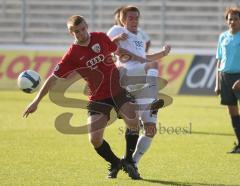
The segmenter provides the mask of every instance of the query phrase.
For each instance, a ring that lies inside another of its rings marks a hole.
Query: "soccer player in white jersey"
[[[151,45],[151,40],[149,36],[144,30],[139,27],[138,28],[138,34],[141,35],[142,39],[143,38],[145,45],[145,51],[147,54],[149,50]],[[115,25],[123,26],[123,25],[120,20],[120,14],[121,10],[126,6],[121,6],[117,8],[114,12]]]
[[[149,148],[153,138],[156,133],[157,112],[152,112],[147,105],[152,103],[157,97],[158,90],[157,89],[157,78],[159,74],[158,69],[158,63],[154,62],[167,55],[170,51],[171,47],[168,45],[164,46],[160,52],[146,55],[143,39],[141,35],[138,31],[138,26],[140,13],[137,7],[133,6],[126,6],[121,9],[120,15],[120,20],[123,26],[115,25],[108,31],[107,35],[122,48],[129,51],[135,58],[131,58],[119,57],[117,61],[117,65],[120,71],[121,76],[123,81],[128,81],[131,77],[138,76],[145,77],[145,82],[130,84],[127,82],[127,88],[132,94],[136,98],[136,102],[140,105],[139,115],[144,125],[144,134],[139,137],[130,130],[126,131],[126,140],[127,144],[125,157],[124,157],[126,161],[134,161],[136,166],[142,156]],[[135,60],[137,55],[139,60]],[[135,149],[134,154],[132,151]]]
[[[141,36],[143,39],[145,46],[145,51],[147,54],[151,45],[151,40],[149,36],[144,30],[139,27],[138,28],[138,34],[141,35]],[[121,6],[119,7],[114,11],[114,15],[115,25],[123,26],[123,25],[120,20],[120,14],[121,10],[126,6]]]
[[[143,29],[139,28],[138,27],[138,32],[141,36],[142,34],[142,37],[145,42],[145,52],[148,53],[151,45],[151,41],[149,36]]]

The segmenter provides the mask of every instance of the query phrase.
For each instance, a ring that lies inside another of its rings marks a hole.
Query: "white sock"
[[[143,155],[149,148],[151,144],[152,140],[153,139],[147,136],[142,135],[142,136],[139,137],[136,147],[135,152],[133,154],[133,160],[137,166],[137,162],[138,163],[140,159]]]
[[[152,68],[154,69],[149,69],[147,72],[147,76],[153,76],[158,77],[159,72],[158,69],[156,69]]]

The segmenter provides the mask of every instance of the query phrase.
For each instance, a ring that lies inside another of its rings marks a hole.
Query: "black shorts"
[[[110,113],[113,107],[118,114],[119,110],[124,103],[129,102],[134,102],[134,98],[131,96],[129,92],[128,92],[124,89],[122,89],[118,95],[117,95],[112,98],[112,97],[101,100],[94,101],[90,101],[87,106],[89,116],[102,113],[108,117],[108,121],[110,118]]]
[[[237,105],[238,101],[240,98],[240,91],[233,91],[232,88],[233,84],[238,80],[240,79],[240,73],[232,74],[221,72],[220,79],[220,84],[221,92],[220,90],[221,104],[224,105]]]

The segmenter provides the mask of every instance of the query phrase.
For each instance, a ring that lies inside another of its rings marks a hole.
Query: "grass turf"
[[[54,122],[56,117],[63,112],[72,112],[74,115],[71,121],[72,125],[76,126],[85,124],[86,116],[86,111],[84,110],[60,107],[52,103],[48,98],[44,98],[39,107],[37,112],[31,115],[27,119],[23,119],[21,115],[26,105],[29,104],[35,95],[31,95],[25,94],[19,91],[0,91],[0,98],[1,103],[0,110],[0,142],[0,185],[48,185],[52,186],[57,185],[105,185],[142,185],[202,185],[206,186],[219,185],[236,185],[240,184],[239,168],[240,166],[240,155],[227,153],[233,146],[235,140],[226,108],[219,105],[219,100],[217,97],[195,96],[175,96],[173,104],[165,108],[158,114],[159,122],[158,126],[159,130],[155,137],[152,145],[149,151],[144,155],[139,164],[139,170],[144,180],[135,181],[130,179],[125,173],[120,172],[117,179],[110,180],[106,178],[107,172],[107,163],[98,156],[88,141],[88,135],[66,135],[59,132],[55,129]],[[125,144],[124,135],[124,125],[121,120],[117,120],[114,124],[108,127],[105,132],[105,138],[110,144],[114,152],[121,158],[124,153]],[[78,97],[77,93],[73,93],[69,96]]]

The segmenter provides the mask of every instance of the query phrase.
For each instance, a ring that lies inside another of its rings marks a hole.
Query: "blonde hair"
[[[67,21],[67,26],[69,31],[71,31],[73,27],[78,25],[83,22],[86,23],[86,22],[83,16],[78,15],[74,15],[70,17],[69,17]]]
[[[120,15],[122,10],[125,6],[122,6],[118,7],[116,10],[115,8],[114,15],[115,25],[118,25],[123,26],[123,25],[120,19]]]

